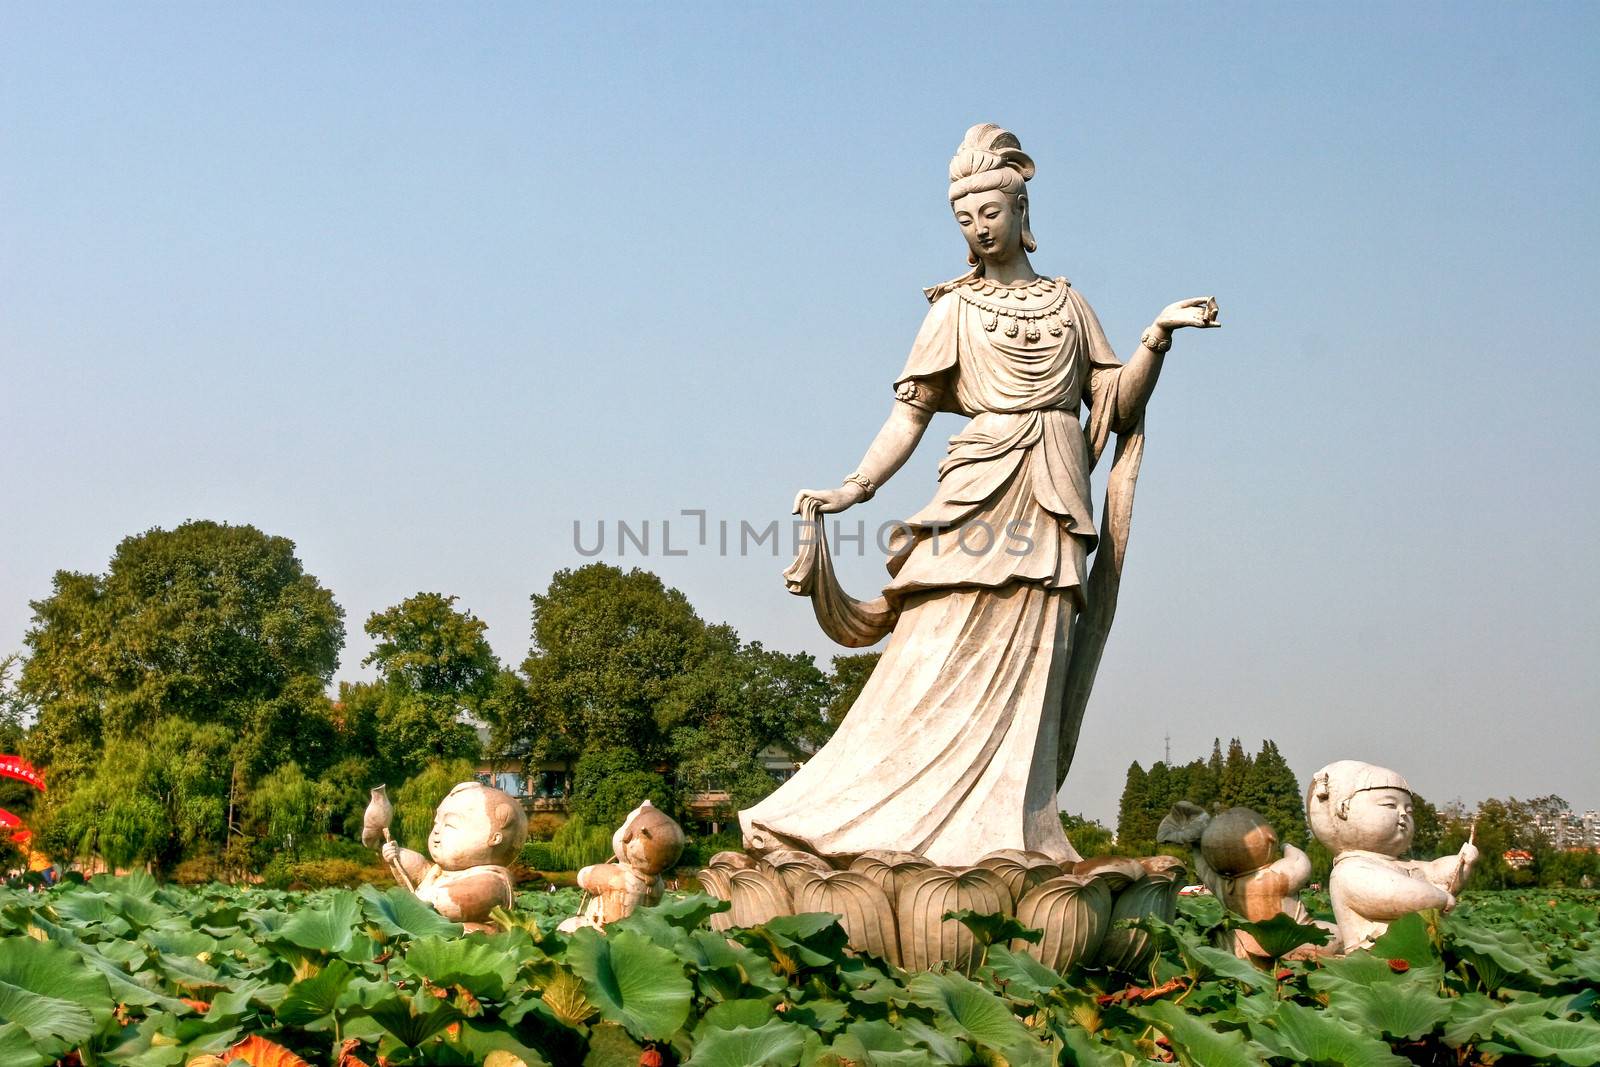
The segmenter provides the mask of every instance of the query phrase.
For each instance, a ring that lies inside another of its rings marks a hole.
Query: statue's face
[[[1343,834],[1348,846],[1398,857],[1410,847],[1414,831],[1412,795],[1405,790],[1391,787],[1363,790],[1350,799],[1347,815],[1347,828]]]
[[[472,791],[447,796],[438,808],[428,842],[430,856],[444,870],[457,870],[492,862],[493,849],[499,844],[502,834],[491,829],[491,822],[482,799]]]
[[[1022,204],[1009,193],[997,189],[990,191],[969,193],[951,203],[954,216],[974,255],[981,260],[1007,257],[1020,249],[1023,217]]]

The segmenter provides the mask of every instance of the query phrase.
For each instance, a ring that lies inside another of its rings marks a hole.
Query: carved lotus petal
[[[1060,865],[1041,853],[1008,849],[989,854],[978,861],[976,865],[995,871],[1005,880],[1013,898],[1018,901],[1030,889],[1039,884],[1067,873]]]
[[[1043,851],[1005,848],[992,851],[980,858],[975,865],[982,866],[986,865],[986,861],[993,859],[1010,859],[1028,866],[1039,864],[1057,862],[1054,858]]]
[[[810,874],[831,872],[833,868],[824,860],[812,854],[791,850],[780,850],[769,853],[764,858],[765,866],[780,877],[791,895],[803,878]]]
[[[1159,856],[1141,857],[1138,861],[1150,875],[1171,873],[1175,879],[1182,881],[1187,873],[1187,866],[1183,860],[1175,856],[1157,855]]]
[[[1096,957],[1096,964],[1131,973],[1141,971],[1154,956],[1156,949],[1154,938],[1145,931],[1135,928],[1119,928],[1116,921],[1152,915],[1169,922],[1175,917],[1179,884],[1170,873],[1151,875],[1132,884],[1115,897],[1112,912],[1112,926],[1107,932]]]
[[[708,867],[728,870],[755,869],[758,861],[743,852],[731,851],[722,851],[713,855],[708,862]]]
[[[1108,886],[1114,895],[1124,890],[1129,884],[1144,879],[1148,873],[1138,860],[1124,857],[1101,856],[1079,861],[1070,872],[1080,876],[1100,878],[1108,881]]]
[[[891,850],[872,850],[861,854],[850,866],[850,870],[864,875],[879,885],[891,901],[897,901],[900,889],[911,875],[935,866],[931,861],[915,853]]]
[[[794,913],[791,896],[782,878],[766,870],[737,870],[730,875],[731,904],[731,925],[741,927],[749,927],[761,924],[773,918]]]
[[[711,866],[698,872],[697,878],[704,891],[717,899],[731,902],[733,898],[731,883],[731,878],[734,868],[723,866]],[[709,924],[711,929],[719,931],[730,929],[733,925],[732,911],[724,911],[709,916]],[[720,853],[712,857],[713,865],[719,857],[729,855],[728,853]]]
[[[1065,875],[1044,882],[1030,889],[1018,903],[1016,917],[1023,925],[1043,931],[1043,939],[1033,944],[1018,940],[1011,947],[1025,951],[1063,975],[1075,965],[1093,959],[1099,951],[1111,921],[1113,898],[1106,880]]]
[[[893,907],[888,896],[877,882],[860,872],[812,872],[801,877],[792,897],[796,913],[823,912],[838,914],[852,948],[884,959],[897,966],[902,963]]]
[[[972,867],[963,869],[932,868],[912,874],[902,883],[896,904],[897,926],[903,965],[910,970],[926,970],[941,959],[970,976],[978,961],[977,945],[970,931],[956,920],[943,921],[942,916],[947,912],[966,909],[982,913],[1013,915],[1014,909],[1009,888],[1000,876],[988,868]]]

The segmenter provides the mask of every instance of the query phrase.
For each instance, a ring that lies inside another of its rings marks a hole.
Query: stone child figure
[[[1343,952],[1368,946],[1385,932],[1389,923],[1409,913],[1429,909],[1449,910],[1478,857],[1478,850],[1469,840],[1457,854],[1429,861],[1405,860],[1400,858],[1411,846],[1414,831],[1413,796],[1405,780],[1396,772],[1359,761],[1344,760],[1328,765],[1313,776],[1307,799],[1308,821],[1315,836],[1335,854],[1329,888]]]
[[[577,875],[578,886],[592,896],[580,914],[561,923],[561,930],[569,932],[585,925],[598,929],[631,913],[636,907],[659,904],[665,888],[660,874],[677,863],[685,845],[681,826],[646,800],[632,811],[612,839],[616,862],[586,866]]]
[[[451,921],[482,926],[496,906],[510,907],[513,902],[513,881],[508,867],[520,851],[527,835],[526,816],[519,802],[502,791],[473,781],[456,785],[437,808],[428,840],[429,858],[389,841],[383,846],[382,857],[392,865],[398,863],[414,886],[415,895]]]
[[[1282,913],[1304,924],[1312,920],[1297,894],[1309,882],[1313,867],[1307,854],[1292,844],[1280,844],[1274,828],[1261,816],[1249,808],[1235,807],[1211,817],[1195,804],[1181,801],[1159,826],[1158,842],[1190,844],[1197,876],[1228,910],[1251,921],[1262,921]],[[1270,959],[1253,937],[1242,931],[1225,931],[1223,946],[1245,960],[1262,961]]]

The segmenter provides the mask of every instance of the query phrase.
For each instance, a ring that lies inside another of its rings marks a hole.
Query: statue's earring
[[[967,256],[967,262],[969,266],[974,266],[978,265],[979,261],[975,253],[969,249]]]
[[[1037,243],[1031,231],[1031,222],[1026,199],[1023,198],[1021,204],[1022,223],[1021,242],[1023,248],[1026,252],[1031,253],[1037,251]]]

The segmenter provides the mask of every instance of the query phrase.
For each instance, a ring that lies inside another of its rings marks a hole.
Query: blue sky
[[[1040,168],[1031,190],[1039,269],[1073,279],[1124,354],[1164,303],[1215,292],[1226,328],[1178,340],[1154,401],[1122,604],[1064,803],[1109,819],[1129,761],[1205,754],[1213,737],[1276,738],[1301,777],[1337,757],[1393,764],[1431,799],[1560,793],[1578,807],[1600,807],[1600,567],[1593,547],[1600,510],[1600,344],[1595,343],[1600,10],[1591,5],[848,5],[544,10],[522,5],[0,6],[0,651],[17,648],[55,569],[102,570],[123,535],[196,517],[249,523],[290,538],[350,616],[342,677],[358,676],[365,616],[421,589],[452,593],[486,621],[499,654],[519,661],[528,646],[528,595],[574,564],[573,521],[654,523],[653,555],[602,558],[654,568],[710,617],[775,647],[835,653],[779,577],[789,552],[660,554],[660,523],[688,509],[759,527],[784,516],[795,491],[848,474],[890,405],[890,385],[926,307],[919,288],[965,269],[944,195],[946,162],[968,124],[994,120],[1016,131]],[[871,526],[918,509],[955,418],[940,416],[913,462],[858,515]],[[884,576],[872,545],[840,563],[846,585],[865,596]]]

